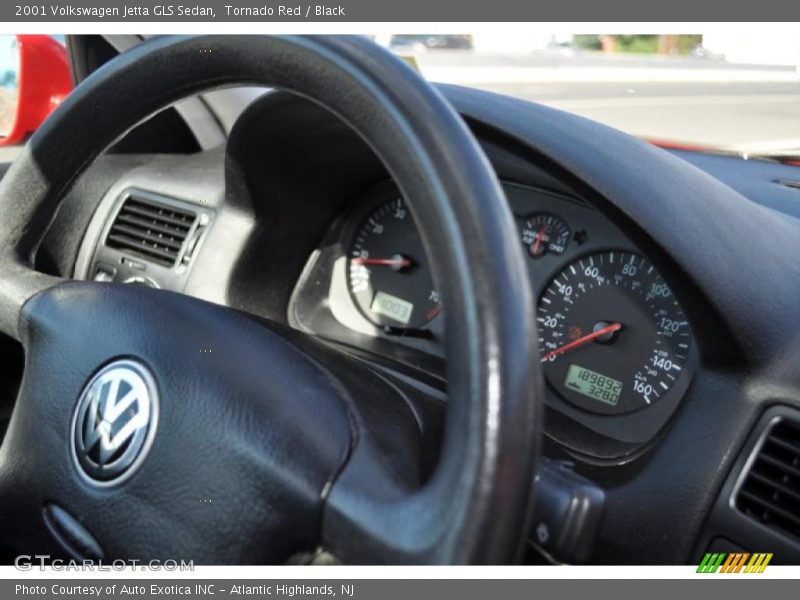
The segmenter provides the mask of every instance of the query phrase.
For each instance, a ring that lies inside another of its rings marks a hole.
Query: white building
[[[727,62],[749,64],[800,66],[800,35],[795,36],[781,35],[765,35],[765,31],[756,31],[751,33],[739,32],[719,32],[703,34],[703,45],[706,50],[716,55],[723,56]]]

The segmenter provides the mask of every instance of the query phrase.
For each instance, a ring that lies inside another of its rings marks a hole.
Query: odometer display
[[[376,315],[382,315],[395,320],[404,325],[408,324],[414,309],[413,304],[384,292],[378,291],[375,294],[370,310]]]
[[[615,407],[618,402],[623,384],[619,381],[574,364],[569,367],[564,383],[565,387],[592,398],[609,404]]]
[[[689,326],[683,311],[668,285],[650,262],[638,254],[624,251],[610,250],[589,254],[569,263],[552,278],[540,296],[537,315],[543,370],[550,385],[566,400],[584,410],[604,414],[619,414],[644,408],[657,402],[669,393],[685,367],[692,340]]]

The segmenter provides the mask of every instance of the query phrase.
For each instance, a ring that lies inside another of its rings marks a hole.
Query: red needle
[[[535,243],[532,250],[532,254],[537,257],[539,249],[547,228],[546,224],[541,227],[538,233]]]
[[[618,331],[622,328],[622,324],[618,323],[613,323],[609,325],[577,339],[551,351],[541,357],[541,362],[545,362],[551,358],[565,353],[583,345],[599,337]]]
[[[411,260],[404,258],[353,258],[351,262],[360,265],[369,265],[392,266],[407,267],[411,265]]]

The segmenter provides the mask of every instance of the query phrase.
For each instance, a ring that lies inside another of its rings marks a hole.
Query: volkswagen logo
[[[78,471],[86,481],[96,485],[109,486],[120,483],[131,476],[141,465],[148,453],[156,432],[158,413],[158,397],[154,379],[147,368],[138,362],[126,359],[110,363],[94,375],[82,391],[73,416],[71,431],[72,456]]]

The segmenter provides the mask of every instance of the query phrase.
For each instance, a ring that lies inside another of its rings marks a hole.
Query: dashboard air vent
[[[769,425],[761,444],[756,446],[735,498],[736,507],[745,514],[767,526],[800,539],[800,422],[780,418]]]
[[[196,214],[159,203],[150,199],[131,194],[124,201],[110,229],[106,239],[106,246],[128,253],[133,254],[160,265],[170,267],[175,265],[180,255],[182,247],[196,220]]]
[[[790,180],[777,180],[776,183],[789,188],[797,190],[800,190],[800,181]]]

